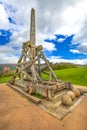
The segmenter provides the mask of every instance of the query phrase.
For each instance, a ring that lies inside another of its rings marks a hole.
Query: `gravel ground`
[[[69,114],[61,121],[53,117],[44,111],[42,110],[36,105],[26,99],[18,93],[11,88],[9,87],[5,84],[0,84],[0,130],[87,130],[87,96],[85,96],[85,98],[72,113]],[[80,88],[82,88],[81,85]],[[85,90],[85,87],[84,88]]]

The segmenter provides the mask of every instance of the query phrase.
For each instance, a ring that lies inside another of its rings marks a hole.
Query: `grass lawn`
[[[64,81],[72,82],[72,84],[79,85],[87,86],[87,67],[78,67],[80,68],[75,68],[60,70],[54,70],[54,71],[58,78]],[[48,78],[48,76],[44,74],[43,73],[43,78],[46,79]]]
[[[78,67],[80,68],[76,68],[61,70],[54,70],[54,71],[58,78],[59,78],[64,81],[68,81],[73,83],[72,84],[78,85],[87,86],[87,67]],[[0,83],[5,83],[9,81],[9,79],[13,76],[11,75],[8,76],[0,77]],[[41,76],[45,79],[49,78],[48,77],[48,76],[44,74]]]
[[[5,83],[9,81],[12,76],[3,76],[5,77],[0,77],[0,83]]]
[[[73,83],[73,84],[87,86],[87,67],[82,67],[84,68],[75,68],[63,70],[57,71],[59,70],[55,70],[55,73],[57,76],[58,77],[62,80],[65,81],[69,81]]]

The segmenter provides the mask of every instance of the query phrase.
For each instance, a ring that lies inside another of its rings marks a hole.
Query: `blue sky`
[[[10,30],[4,30],[0,29],[0,35],[1,33],[0,38],[0,45],[6,45],[9,41],[10,43],[10,37],[12,33],[11,34]]]
[[[46,54],[49,58],[49,56],[53,56],[57,57],[57,56],[62,58],[65,59],[69,60],[80,59],[87,58],[87,55],[80,52],[79,51],[79,50],[78,47],[79,48],[80,43],[77,43],[75,46],[73,43],[73,39],[75,35],[73,35],[73,34],[69,36],[67,35],[56,34],[54,39],[45,39],[44,41],[48,43],[49,45],[49,43],[53,43],[55,46],[55,50],[50,53],[49,54],[46,50]],[[78,50],[78,51],[76,51],[74,50],[77,50],[77,48]]]
[[[43,45],[45,54],[48,59],[53,62],[69,62],[77,64],[87,64],[87,13],[87,9],[86,4],[87,6],[87,1],[85,0],[68,0],[64,1],[66,0],[59,1],[61,0],[55,0],[55,4],[53,0],[50,0],[50,2],[46,0],[42,1],[38,0],[33,1],[31,0],[27,0],[23,2],[22,1],[22,0],[17,1],[15,0],[11,1],[7,0],[0,0],[0,50],[0,64],[7,63],[16,63],[21,53],[22,48],[21,50],[22,44],[23,42],[29,40],[30,26],[30,12],[32,7],[35,8],[36,12],[36,44],[39,45],[39,44]]]

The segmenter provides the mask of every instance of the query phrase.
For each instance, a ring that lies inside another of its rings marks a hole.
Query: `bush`
[[[54,63],[56,64],[52,64],[51,67],[55,70],[70,69],[71,68],[77,68],[77,66],[73,64],[69,63]]]

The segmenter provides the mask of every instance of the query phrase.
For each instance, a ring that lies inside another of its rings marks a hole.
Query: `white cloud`
[[[48,50],[49,51],[55,51],[56,49],[55,45],[52,43],[46,42],[43,40],[47,39],[51,40],[49,39],[55,39],[55,36],[53,35],[51,36],[50,34],[50,36],[46,34],[38,33],[37,38],[36,36],[36,40],[37,44],[36,42],[37,45],[42,45],[44,49]]]
[[[45,42],[41,45],[43,45],[43,48],[49,51],[55,51],[56,49],[54,44],[52,43]]]
[[[56,41],[61,42],[62,42],[66,39],[64,38],[60,38]]]
[[[50,62],[57,63],[65,62],[65,63],[69,62],[68,63],[78,64],[85,65],[83,64],[87,65],[87,59],[76,59],[72,60],[66,59],[62,59],[62,58],[58,56],[59,57],[55,56],[51,56],[53,57],[48,58]]]
[[[66,9],[63,13],[63,17],[66,23],[66,24],[73,25],[77,25],[82,23],[82,21],[83,23],[85,19],[87,14],[87,6],[86,8],[87,1],[83,1],[85,0],[81,1],[74,6],[70,6],[66,8]]]
[[[81,43],[81,46],[80,44],[78,48],[81,53],[86,54],[87,54],[87,43]]]
[[[80,53],[79,50],[70,49],[70,53],[71,51],[74,55],[76,53],[79,54]]]
[[[18,59],[18,57],[11,54],[12,55],[9,55],[5,53],[0,53],[0,64],[11,63],[17,63]]]
[[[51,55],[50,60],[52,60],[55,59],[53,60],[57,59],[61,59],[61,56],[52,56]]]
[[[52,0],[50,0],[50,2],[45,0],[43,1],[35,0],[37,1],[27,0],[23,2],[21,1],[23,0],[14,1],[16,0],[11,1],[7,0],[3,0],[4,3],[11,5],[16,8],[16,10],[14,14],[8,11],[7,11],[9,16],[10,15],[16,22],[17,25],[18,23],[18,28],[22,22],[24,28],[25,27],[29,28],[30,23],[29,25],[30,20],[28,19],[30,16],[30,10],[33,6],[36,10],[36,11],[37,33],[41,33],[47,35],[53,34],[54,35],[56,33],[63,34],[67,34],[78,33],[84,23],[85,20],[87,15],[87,7],[86,9],[87,2],[86,0],[80,1],[82,0],[77,0],[69,1],[71,0],[63,1],[65,0],[59,1],[61,0],[56,0],[54,4],[54,1]]]
[[[0,47],[0,64],[11,63],[17,63],[18,59],[18,56],[16,55],[20,54],[20,51],[18,49],[14,49],[14,48],[8,45],[4,45]]]
[[[46,50],[47,49],[48,51],[52,51],[56,50],[55,45],[51,43],[48,43],[44,42],[44,39],[50,38],[54,37],[54,34],[64,34],[66,35],[75,34],[74,43],[82,42],[81,43],[87,42],[87,28],[86,30],[87,24],[87,0],[63,0],[55,0],[55,3],[54,0],[47,1],[47,0],[42,1],[38,0],[33,0],[35,1],[29,0],[24,0],[26,1],[18,0],[1,0],[3,4],[0,4],[0,29],[9,29],[12,31],[12,35],[10,38],[11,41],[9,42],[7,47],[9,46],[12,50],[13,53],[14,51],[13,47],[18,47],[20,48],[19,51],[21,50],[22,43],[25,41],[29,40],[30,21],[30,11],[32,7],[36,9],[36,26],[37,44],[42,44]],[[76,48],[79,50],[69,50],[72,51],[74,53],[80,53],[78,52],[85,53],[86,53],[87,46],[82,44],[80,44],[79,48]],[[8,17],[10,17],[14,20],[16,24],[10,23],[9,22]],[[60,43],[61,42],[65,39],[59,39]],[[11,11],[11,9],[15,9],[15,11]],[[4,55],[5,54],[5,50],[3,50]],[[0,61],[2,61],[1,58]]]
[[[13,50],[11,47],[4,45],[0,47],[0,54],[6,52],[4,53],[10,54],[14,52],[14,54],[16,50]]]
[[[87,1],[85,0],[81,1],[80,1],[74,5],[67,6],[67,9],[66,7],[62,13],[62,16],[61,17],[63,22],[61,27],[57,30],[56,29],[56,34],[58,32],[59,34],[59,32],[63,34],[70,34],[68,35],[73,34],[81,33],[80,30],[85,23],[85,21],[87,18],[87,9],[86,4],[87,6]]]
[[[10,38],[11,42],[8,44],[11,46],[17,47],[21,47],[24,41],[25,41],[29,40],[28,33],[29,35],[27,28],[25,29],[24,27],[22,30],[18,31],[13,31],[13,32]]]
[[[8,15],[5,10],[3,6],[0,4],[0,13],[1,11],[0,16],[0,29],[8,29],[9,28],[9,24]]]

